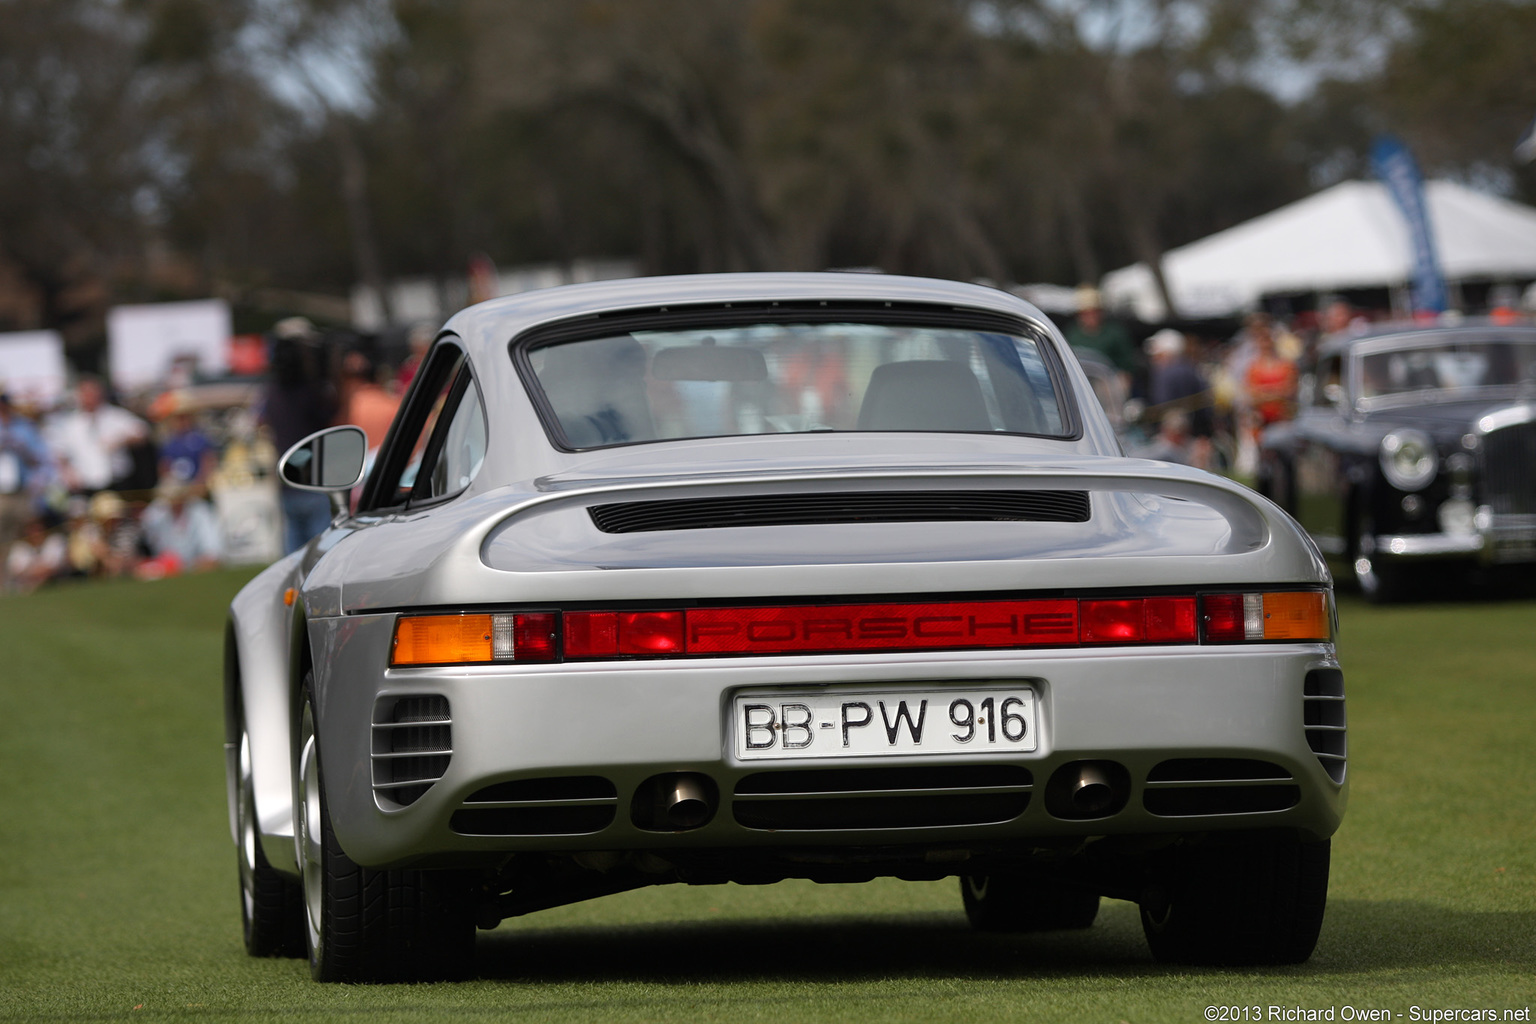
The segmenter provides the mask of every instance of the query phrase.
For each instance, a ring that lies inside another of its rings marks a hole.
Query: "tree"
[[[3,0],[0,4],[0,253],[36,297],[41,325],[60,330],[70,348],[77,348],[100,329],[106,294],[100,287],[141,244],[139,204],[153,179],[156,154],[143,129],[149,118],[146,95],[136,79],[135,20],[106,0]]]

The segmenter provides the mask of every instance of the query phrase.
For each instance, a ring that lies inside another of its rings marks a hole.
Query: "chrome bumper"
[[[1399,535],[1386,535],[1375,537],[1375,553],[1377,557],[1393,559],[1423,559],[1476,558],[1485,565],[1536,562],[1536,516],[1501,516],[1496,519],[1485,507],[1477,511],[1476,532]]]

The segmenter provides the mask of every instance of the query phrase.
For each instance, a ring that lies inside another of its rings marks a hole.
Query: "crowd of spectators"
[[[268,338],[268,375],[232,428],[209,432],[196,407],[184,404],[180,390],[171,387],[132,410],[113,401],[103,380],[80,377],[69,400],[52,409],[23,408],[0,388],[0,593],[26,591],[64,577],[128,576],[155,578],[220,565],[225,541],[210,498],[231,481],[272,475],[276,455],[309,434],[337,422],[361,425],[376,450],[431,337],[430,327],[411,331],[406,355],[395,372],[382,372],[368,347],[322,336],[308,320],[297,316],[277,322]],[[1064,331],[1069,344],[1107,359],[1140,412],[1127,441],[1129,453],[1239,475],[1252,471],[1259,431],[1295,415],[1301,369],[1324,337],[1365,328],[1373,317],[1339,298],[1289,321],[1256,311],[1228,336],[1164,327],[1137,344],[1126,326],[1104,315],[1096,289],[1078,289],[1078,314]],[[325,528],[333,513],[326,495],[279,487],[283,550],[290,553]]]
[[[126,401],[115,398],[104,380],[86,375],[76,380],[70,394],[53,409],[23,403],[0,387],[0,594],[25,593],[61,579],[103,577],[157,578],[219,566],[227,548],[215,502],[222,489],[273,477],[276,455],[306,435],[337,422],[364,422],[382,435],[398,403],[401,377],[380,375],[366,347],[323,337],[308,320],[296,317],[278,322],[268,338],[268,376],[242,392],[244,399],[233,408],[220,408],[192,400],[193,388],[171,387]],[[283,551],[294,551],[329,523],[332,511],[327,496],[281,486],[278,500],[283,515]]]
[[[1104,317],[1096,290],[1086,287],[1078,290],[1078,315],[1063,333],[1075,348],[1097,352],[1115,365],[1137,410],[1127,444],[1130,454],[1244,476],[1255,469],[1257,435],[1267,426],[1290,419],[1296,412],[1301,373],[1325,337],[1364,330],[1372,320],[1386,317],[1355,309],[1343,299],[1328,300],[1320,312],[1308,311],[1287,321],[1262,311],[1248,314],[1234,334],[1213,334],[1209,325],[1182,331],[1168,326],[1149,335],[1138,349],[1127,330]]]

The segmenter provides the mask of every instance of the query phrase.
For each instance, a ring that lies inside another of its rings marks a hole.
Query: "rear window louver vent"
[[[594,523],[605,533],[620,533],[761,526],[898,522],[1086,522],[1089,518],[1089,499],[1086,491],[1054,490],[966,490],[958,491],[922,491],[779,494],[614,503],[592,506],[589,510]]]

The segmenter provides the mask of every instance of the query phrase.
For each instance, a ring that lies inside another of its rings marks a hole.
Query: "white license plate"
[[[820,690],[812,692],[748,692],[734,696],[732,729],[735,754],[741,760],[859,757],[890,755],[949,755],[973,753],[1031,752],[1037,749],[1036,695],[1030,687],[945,689],[927,691],[853,692]]]

